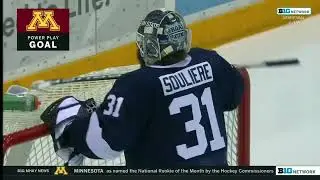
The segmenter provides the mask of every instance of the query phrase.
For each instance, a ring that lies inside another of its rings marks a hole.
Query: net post
[[[8,149],[12,146],[16,145],[30,141],[34,140],[47,135],[50,133],[48,125],[44,124],[41,124],[36,126],[19,131],[6,135],[3,138],[3,154],[5,154]]]
[[[244,80],[244,92],[238,112],[238,119],[239,123],[238,128],[238,165],[243,166],[249,166],[250,164],[250,93],[251,95],[250,88],[250,79],[248,71],[244,68],[240,68],[239,70]]]

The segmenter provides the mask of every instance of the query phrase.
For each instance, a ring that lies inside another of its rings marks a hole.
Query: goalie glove
[[[85,101],[78,100],[72,96],[68,96],[61,98],[54,102],[48,107],[45,110],[41,115],[40,118],[48,125],[51,132],[51,136],[54,144],[54,148],[57,155],[67,162],[65,165],[69,165],[71,166],[78,165],[82,165],[84,157],[81,153],[77,152],[75,148],[70,146],[71,142],[68,141],[68,136],[67,132],[68,128],[72,123],[73,121],[78,120],[84,120],[89,121],[91,114],[95,111],[96,107],[96,103],[92,98]]]

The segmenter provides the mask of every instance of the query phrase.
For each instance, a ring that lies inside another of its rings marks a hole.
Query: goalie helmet
[[[136,42],[139,50],[140,56],[146,65],[150,65],[154,64],[158,62],[164,61],[164,57],[175,53],[183,51],[188,54],[191,44],[191,31],[187,27],[185,22],[182,16],[177,13],[173,11],[168,11],[163,9],[161,10],[155,10],[149,13],[141,22],[138,28],[136,38]]]

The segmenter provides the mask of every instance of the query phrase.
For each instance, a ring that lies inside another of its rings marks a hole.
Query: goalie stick
[[[242,67],[250,69],[251,68],[256,68],[273,67],[287,66],[292,65],[299,65],[300,63],[299,59],[295,58],[291,58],[289,59],[285,59],[274,61],[265,61],[261,63],[254,64],[242,65],[238,65],[238,67]]]
[[[77,77],[69,79],[61,79],[45,80],[47,81],[42,80],[36,81],[32,84],[31,89],[38,90],[43,90],[43,88],[49,87],[51,86],[69,83],[80,82],[93,81],[106,80],[110,80],[117,79],[123,74],[116,74],[112,75],[101,75],[97,76]],[[260,63],[243,65],[235,65],[236,67],[243,68],[249,68],[247,69],[253,68],[274,67],[285,66],[292,65],[296,65],[300,64],[300,61],[296,58],[291,58],[289,59],[285,59],[269,61],[264,61]]]

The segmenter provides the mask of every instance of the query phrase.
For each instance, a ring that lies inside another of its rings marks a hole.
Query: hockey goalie
[[[72,96],[64,97],[56,101],[46,108],[40,118],[49,125],[56,153],[70,165],[81,165],[84,157],[95,159],[112,159],[124,152],[127,167],[162,167],[227,165],[227,139],[223,112],[235,109],[240,103],[244,87],[242,77],[236,68],[231,65],[215,51],[196,48],[191,48],[191,32],[187,27],[183,18],[176,12],[164,10],[153,10],[141,22],[137,31],[137,40],[138,58],[141,64],[141,69],[125,74],[118,79],[98,107],[92,99],[81,101]]]

